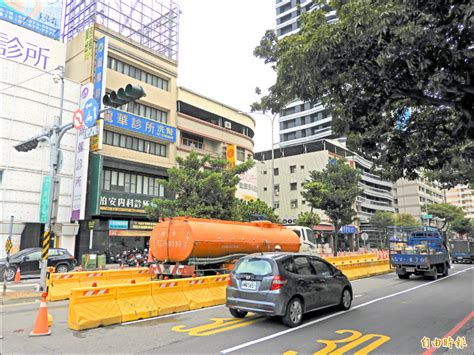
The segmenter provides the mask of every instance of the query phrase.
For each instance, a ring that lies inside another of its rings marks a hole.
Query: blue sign
[[[95,53],[96,51],[95,58],[94,87],[93,97],[98,104],[98,108],[100,109],[102,103],[102,99],[105,93],[105,74],[104,65],[106,65],[107,57],[108,46],[108,42],[106,37],[102,37],[97,41],[96,46]]]
[[[109,229],[115,229],[128,230],[128,220],[109,220],[108,225],[109,225]]]
[[[84,119],[84,124],[89,128],[93,127],[96,122],[98,117],[99,107],[98,103],[95,99],[91,98],[91,99],[87,100],[85,104],[83,109]]]
[[[25,0],[17,1],[12,1],[0,0],[0,19],[7,21],[24,28],[31,30],[40,34],[54,39],[59,41],[60,35],[61,21],[62,3],[60,0],[40,1],[29,1]]]
[[[357,228],[355,226],[351,226],[347,225],[346,226],[342,226],[339,231],[339,232],[347,234],[356,234],[357,232]]]
[[[131,131],[135,133],[139,133],[148,136],[168,141],[174,143],[176,140],[176,130],[174,127],[158,122],[115,109],[111,108],[104,114],[104,124]]]

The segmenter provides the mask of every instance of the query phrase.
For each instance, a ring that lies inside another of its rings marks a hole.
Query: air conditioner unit
[[[231,122],[227,121],[225,121],[224,124],[225,128],[230,129],[232,128],[232,126]]]

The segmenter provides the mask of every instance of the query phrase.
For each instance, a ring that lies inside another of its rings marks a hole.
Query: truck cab
[[[466,240],[450,240],[449,243],[451,259],[452,259],[453,263],[458,263],[463,262],[472,263],[474,260],[474,242]]]
[[[301,243],[300,252],[315,255],[317,254],[317,242],[313,232],[310,228],[301,226],[285,226],[289,229],[296,233],[300,239]]]

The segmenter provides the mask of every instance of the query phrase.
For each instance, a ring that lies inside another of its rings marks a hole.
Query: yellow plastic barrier
[[[181,280],[183,283],[183,291],[184,295],[189,302],[190,310],[213,306],[214,302],[213,297],[209,290],[209,282],[207,277],[198,277],[194,278]]]
[[[50,276],[48,288],[48,301],[57,301],[64,300],[68,299],[72,289],[75,288],[81,287],[79,280],[79,276],[75,273],[64,273],[59,274],[51,274]]]
[[[186,311],[190,310],[188,299],[184,296],[183,289],[183,285],[184,279],[182,280],[168,280],[162,281],[152,282],[152,296],[154,301],[157,306],[158,310],[158,315],[162,315]]]
[[[116,300],[121,312],[121,321],[126,322],[140,319],[153,317],[158,315],[158,308],[153,299],[152,294],[152,285],[149,281],[148,283],[121,285],[117,285],[117,291]]]
[[[81,287],[91,287],[94,282],[96,283],[98,287],[104,286],[107,285],[106,273],[103,271],[95,271],[91,272],[80,272],[80,281]]]
[[[209,291],[213,299],[214,305],[219,305],[225,303],[226,297],[226,289],[229,278],[229,275],[217,275],[208,277],[209,283]]]
[[[132,270],[109,270],[104,272],[104,273],[106,277],[106,282],[108,285],[127,284],[131,282],[132,278]],[[149,278],[148,281],[150,281]]]
[[[148,282],[151,280],[151,276],[150,272],[148,268],[139,268],[135,269],[132,269],[131,278],[132,279],[136,281],[136,283],[147,282]]]
[[[68,327],[74,330],[82,330],[120,323],[122,319],[121,312],[116,300],[117,287],[113,286],[107,286],[103,287],[81,288],[71,290],[68,315]]]

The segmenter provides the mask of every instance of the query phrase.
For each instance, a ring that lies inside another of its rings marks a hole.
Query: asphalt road
[[[67,302],[48,303],[48,308],[54,319],[53,333],[50,337],[28,338],[40,303],[9,305],[1,307],[2,332],[4,339],[0,341],[2,354],[25,353],[104,353],[217,354],[221,353],[254,354],[369,354],[430,354],[433,350],[458,354],[474,354],[474,266],[457,264],[450,271],[450,276],[433,281],[417,278],[401,281],[394,273],[352,282],[355,296],[351,311],[342,312],[332,309],[307,315],[302,326],[291,329],[283,326],[279,318],[268,318],[251,315],[241,320],[232,318],[225,307],[221,306],[85,331],[73,331],[67,328]],[[467,344],[463,349],[449,348],[434,348],[429,352],[422,348],[422,339],[434,340],[448,335],[460,341],[464,338]]]

